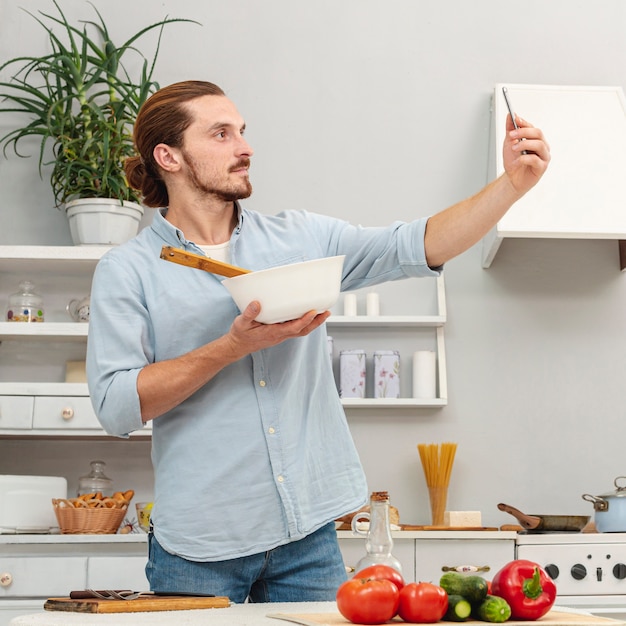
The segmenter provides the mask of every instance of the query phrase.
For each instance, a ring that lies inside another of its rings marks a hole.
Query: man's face
[[[224,96],[203,96],[186,104],[192,115],[193,122],[185,131],[183,144],[181,151],[189,183],[196,191],[206,195],[214,196],[225,201],[232,201],[249,197],[252,192],[248,172],[253,151],[243,136],[245,123],[232,102]]]

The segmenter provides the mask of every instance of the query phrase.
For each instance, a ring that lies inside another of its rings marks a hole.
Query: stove
[[[541,565],[555,582],[557,589],[557,605],[583,609],[595,615],[626,620],[626,533],[519,533],[516,543],[516,558],[533,561]]]

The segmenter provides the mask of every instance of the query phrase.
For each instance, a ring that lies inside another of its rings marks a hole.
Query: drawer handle
[[[5,587],[7,587],[12,584],[13,580],[12,576],[10,573],[6,572],[0,574],[0,586]]]
[[[70,407],[66,407],[62,409],[61,415],[63,419],[67,421],[72,419],[74,416],[74,409]]]
[[[453,571],[461,573],[486,572],[490,571],[490,566],[486,565],[484,566],[462,565],[457,566],[442,566],[442,571],[445,572]]]

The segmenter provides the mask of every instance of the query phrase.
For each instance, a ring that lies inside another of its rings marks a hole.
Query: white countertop
[[[297,614],[301,615],[327,613],[337,615],[336,602],[311,602],[309,603],[276,603],[231,605],[230,607],[198,610],[172,611],[117,614],[92,614],[61,612],[46,612],[16,617],[9,622],[10,626],[132,626],[138,625],[165,626],[288,626],[291,622],[268,617],[269,614],[278,613]],[[575,626],[625,625],[623,621],[591,617],[588,621],[576,617]],[[588,612],[569,608],[554,606],[552,611],[561,611],[582,616],[588,616]],[[561,620],[554,623],[562,626],[569,622]],[[518,626],[522,622],[515,622]]]
[[[196,610],[106,614],[91,614],[47,611],[40,613],[16,617],[11,620],[10,626],[134,626],[143,624],[153,626],[193,626],[197,625],[216,626],[255,626],[259,625],[288,626],[288,622],[267,617],[267,613],[337,613],[336,602],[317,602],[315,603],[273,603],[251,604],[234,604],[227,608],[219,608]]]
[[[0,534],[0,545],[23,544],[46,544],[50,545],[59,544],[137,544],[147,543],[147,533],[143,533],[118,534]],[[406,539],[410,540],[419,539],[434,539],[439,540],[443,539],[502,540],[514,540],[518,537],[518,533],[513,531],[430,531],[392,531],[392,537],[397,540]],[[338,539],[351,539],[361,540],[365,538],[348,531],[337,531]],[[621,535],[623,541],[625,535]]]

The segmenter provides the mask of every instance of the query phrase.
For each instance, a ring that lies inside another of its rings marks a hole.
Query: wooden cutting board
[[[540,619],[531,622],[510,620],[506,622],[501,626],[529,626],[529,624],[537,624],[541,626],[617,626],[625,623],[619,620],[558,611],[551,611]],[[266,616],[278,619],[284,620],[304,626],[364,626],[362,625],[354,625],[338,613],[300,614],[274,613]],[[469,620],[462,623],[465,625],[485,626],[486,622]],[[397,617],[386,623],[391,625],[402,624],[408,624]]]
[[[214,608],[224,608],[230,606],[230,601],[228,597],[217,596],[213,597],[189,596],[147,596],[129,600],[103,600],[95,598],[83,599],[72,599],[68,597],[50,598],[44,603],[44,609],[50,611],[60,611],[86,613],[121,613],[167,611]]]

